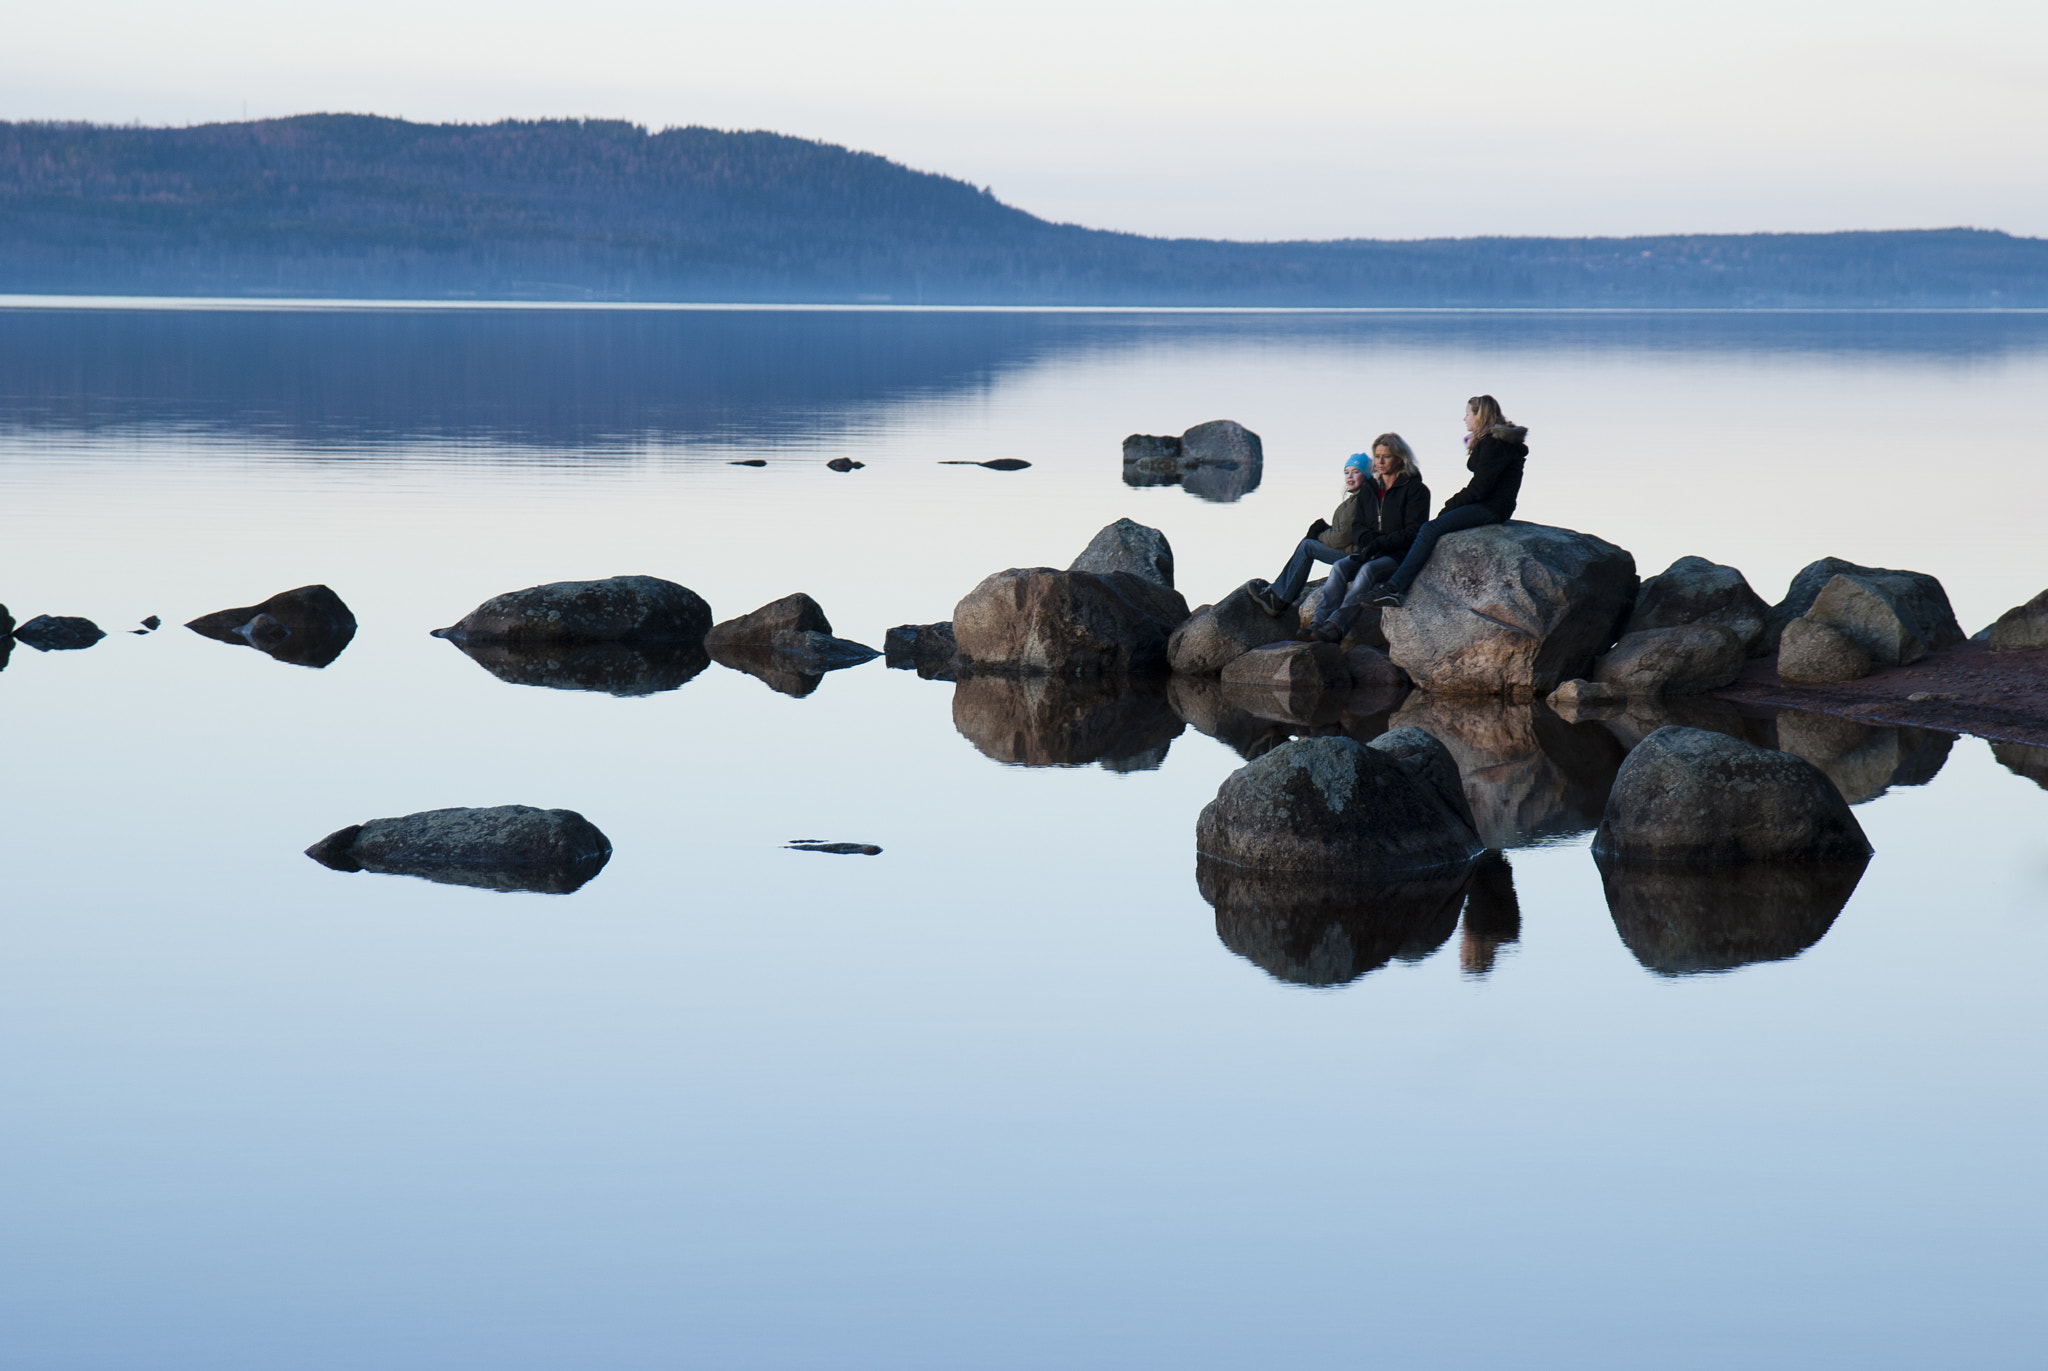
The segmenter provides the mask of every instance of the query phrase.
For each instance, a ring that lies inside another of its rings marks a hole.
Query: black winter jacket
[[[1403,476],[1376,498],[1365,498],[1372,494],[1362,490],[1354,545],[1357,553],[1368,558],[1389,557],[1398,559],[1406,553],[1420,527],[1429,517],[1430,491],[1420,479],[1411,474]]]
[[[1483,505],[1504,522],[1511,518],[1516,505],[1528,449],[1525,443],[1527,428],[1502,423],[1493,427],[1473,441],[1466,466],[1473,475],[1466,487],[1445,501],[1442,513],[1470,505]]]

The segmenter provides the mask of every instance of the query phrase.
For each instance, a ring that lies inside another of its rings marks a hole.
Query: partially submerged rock
[[[319,669],[331,664],[350,643],[357,630],[357,619],[339,596],[324,584],[313,584],[275,594],[259,604],[217,611],[187,622],[186,627],[206,638],[233,644],[252,646],[281,662]]]
[[[1804,684],[1835,683],[1860,679],[1876,667],[1870,653],[1838,628],[1818,620],[1802,616],[1791,621],[1783,627],[1779,641],[1777,672],[1781,681]]]
[[[914,669],[921,678],[951,680],[955,675],[952,664],[957,649],[951,621],[921,625],[900,625],[886,631],[884,643],[885,664],[891,669]]]
[[[1423,691],[1446,694],[1495,695],[1524,700],[1546,697],[1563,680],[1586,675],[1596,656],[1609,646],[1635,603],[1638,579],[1629,553],[1590,535],[1536,524],[1512,522],[1453,533],[1442,538],[1402,607],[1383,610],[1381,622],[1391,657]]]
[[[1441,744],[1416,729],[1397,729],[1365,745],[1345,736],[1300,739],[1278,747],[1230,775],[1197,820],[1197,849],[1204,855],[1248,867],[1295,872],[1336,871],[1396,880],[1468,866],[1483,848],[1458,781],[1456,766]]]
[[[1183,721],[1169,706],[1164,686],[1151,679],[972,676],[955,685],[952,709],[955,729],[987,757],[1005,764],[1029,767],[1098,765],[1120,772],[1156,769],[1163,761],[1171,742],[1183,731]]]
[[[1830,556],[1809,564],[1793,578],[1785,598],[1770,609],[1764,644],[1766,653],[1778,651],[1781,634],[1792,620],[1808,614],[1830,581],[1844,574],[1881,593],[1930,650],[1962,640],[1963,636],[1939,581],[1931,575],[1909,571],[1867,567]]]
[[[1623,634],[1695,624],[1716,624],[1736,634],[1748,656],[1765,655],[1764,643],[1770,610],[1738,570],[1693,555],[1680,558],[1662,573],[1643,582]]]
[[[1174,560],[1170,543],[1160,531],[1126,518],[1121,518],[1099,531],[1068,569],[1100,574],[1127,572],[1169,589],[1174,586]]]
[[[1754,963],[1794,958],[1818,941],[1828,930],[1858,884],[1868,858],[1822,863],[1769,863],[1701,868],[1602,861],[1603,886],[1616,931],[1644,968],[1666,977],[1719,972]]]
[[[1748,656],[1743,640],[1731,629],[1718,623],[1700,622],[1630,631],[1596,662],[1593,679],[1625,696],[1697,695],[1729,684],[1739,676]]]
[[[1462,867],[1397,881],[1364,880],[1347,873],[1266,872],[1198,855],[1197,888],[1214,909],[1217,935],[1224,946],[1283,982],[1312,986],[1332,986],[1354,981],[1394,960],[1419,961],[1441,947],[1455,930],[1467,875]]]
[[[781,658],[789,669],[812,675],[857,665],[882,655],[865,645],[835,637],[823,609],[809,595],[799,592],[779,599],[745,615],[719,623],[707,632],[703,643],[714,659],[727,664],[742,661],[752,663]]]
[[[830,855],[881,855],[883,849],[877,845],[852,842],[838,842],[815,840],[795,840],[785,845],[785,850],[819,853]]]
[[[1989,627],[1986,637],[1991,651],[2010,651],[2048,648],[2048,590],[2044,590],[2026,603],[2009,610]]]
[[[1574,722],[1579,715],[1597,715],[1601,710],[1618,705],[1627,696],[1624,691],[1608,684],[1584,678],[1574,678],[1564,682],[1545,699],[1548,706],[1569,722]]]
[[[1762,862],[1858,862],[1872,850],[1849,807],[1824,772],[1801,758],[1700,729],[1665,726],[1649,736],[1626,757],[1612,786],[1593,852],[1606,861],[1667,863],[1709,866]]]
[[[1265,644],[1293,640],[1301,627],[1298,615],[1291,609],[1279,619],[1268,615],[1250,598],[1249,586],[1263,583],[1253,582],[1234,590],[1214,605],[1205,605],[1191,613],[1175,628],[1166,647],[1170,668],[1179,675],[1216,676],[1234,659]]]
[[[436,882],[497,890],[567,894],[587,883],[608,861],[613,848],[606,836],[578,812],[514,805],[485,808],[451,808],[373,820],[336,831],[306,850],[308,856],[334,870],[409,875]]]
[[[1123,443],[1123,480],[1133,487],[1177,485],[1207,501],[1232,502],[1258,487],[1262,476],[1263,450],[1259,436],[1234,421],[1220,420],[1198,425],[1179,437],[1131,435]]]
[[[88,649],[107,635],[89,619],[73,616],[38,615],[13,630],[13,639],[42,652]]]
[[[1189,616],[1179,592],[1128,572],[1097,573],[1041,568],[1008,569],[988,577],[956,605],[952,621],[960,658],[977,673],[1072,675],[1111,675],[1164,671],[1167,666],[1167,642],[1174,629]]]
[[[712,661],[700,641],[632,645],[621,643],[511,643],[500,641],[468,641],[455,644],[461,652],[499,680],[518,686],[600,692],[622,697],[644,696],[677,689],[706,670]]]
[[[649,576],[619,576],[596,581],[550,583],[496,596],[477,607],[456,624],[432,634],[454,642],[569,643],[612,642],[643,644],[701,641],[713,624],[710,608],[694,591],[672,582]]]

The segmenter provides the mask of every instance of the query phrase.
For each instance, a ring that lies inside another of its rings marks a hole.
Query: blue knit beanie
[[[1344,464],[1345,468],[1356,468],[1366,471],[1370,470],[1371,453],[1354,453],[1347,458]]]

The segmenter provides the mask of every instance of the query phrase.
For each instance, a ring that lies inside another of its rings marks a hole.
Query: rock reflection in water
[[[1242,692],[1227,692],[1219,682],[1210,678],[1176,675],[1167,684],[1167,698],[1176,715],[1199,732],[1218,740],[1249,762],[1294,736],[1294,728],[1288,723],[1265,714],[1255,713],[1240,696]]]
[[[709,667],[710,658],[699,642],[635,646],[617,643],[526,645],[497,642],[456,642],[459,650],[498,679],[510,684],[555,689],[603,692],[618,696],[642,696],[677,689]]]
[[[1787,709],[1780,712],[1776,718],[1775,747],[1813,763],[1826,773],[1849,804],[1861,804],[1884,794],[1891,786],[1921,786],[1932,780],[1944,764],[1956,737],[1949,733],[1908,727],[1872,726],[1851,719]]]
[[[1418,961],[1441,948],[1455,930],[1468,872],[1461,868],[1433,878],[1383,885],[1325,874],[1252,870],[1204,856],[1197,856],[1197,888],[1214,909],[1217,935],[1225,947],[1283,981],[1310,986],[1334,986],[1353,981],[1393,960]]]
[[[1503,853],[1490,850],[1481,856],[1468,884],[1462,920],[1460,967],[1467,975],[1484,976],[1492,970],[1500,947],[1519,941],[1521,917],[1511,869]]]
[[[2048,747],[2011,743],[1992,743],[1991,748],[1995,760],[2015,774],[2033,781],[2048,790]],[[4,655],[0,655],[0,662],[4,662]]]
[[[1184,724],[1168,704],[1164,683],[1150,679],[972,676],[955,684],[952,713],[956,729],[986,756],[1004,764],[1028,766],[1075,766],[1099,763],[1106,769],[1123,772],[1158,768]]]
[[[1629,751],[1657,729],[1667,726],[1689,727],[1720,733],[1765,748],[1777,748],[1771,717],[1766,714],[1745,713],[1729,701],[1703,696],[1633,698],[1592,713]]]
[[[1669,976],[1725,971],[1753,963],[1793,958],[1815,944],[1829,929],[1860,880],[1868,861],[1845,864],[1774,863],[1703,868],[1623,863],[1600,864],[1609,909],[1621,939],[1646,969]]]
[[[817,664],[790,655],[764,649],[723,646],[709,654],[710,659],[726,667],[754,677],[777,692],[796,698],[803,698],[814,692],[822,682],[825,672],[821,670],[807,669]]]
[[[1594,723],[1567,724],[1544,705],[1491,699],[1454,699],[1417,693],[1390,716],[1392,726],[1415,725],[1443,742],[1457,761],[1481,840],[1492,850],[1510,849],[1587,832],[1597,827],[1625,750],[1612,733]]]

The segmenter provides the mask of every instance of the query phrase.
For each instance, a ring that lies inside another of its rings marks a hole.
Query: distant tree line
[[[425,125],[369,116],[315,115],[175,129],[0,122],[0,292],[346,297],[1042,304],[1625,307],[2048,307],[2048,241],[1976,229],[1587,239],[1501,238],[1254,243],[1154,238],[1048,223],[957,179],[913,171],[877,156],[783,135],[684,128],[653,132],[617,121],[508,121],[490,125]]]

